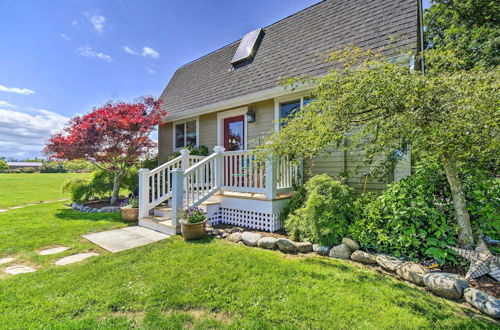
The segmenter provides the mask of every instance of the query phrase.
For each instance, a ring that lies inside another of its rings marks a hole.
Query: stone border
[[[232,242],[270,250],[278,250],[284,253],[307,253],[314,252],[320,256],[326,256],[337,259],[349,260],[366,265],[378,265],[384,270],[400,279],[428,289],[436,295],[455,300],[464,298],[472,307],[493,318],[500,319],[500,299],[474,288],[470,288],[467,280],[458,274],[439,272],[431,272],[424,266],[418,263],[405,261],[386,254],[372,254],[361,250],[360,245],[354,240],[347,238],[342,238],[342,244],[333,247],[321,246],[307,242],[295,242],[286,238],[278,238],[251,231],[246,231],[242,228],[237,227],[222,229],[207,227],[207,234],[218,239],[226,239]]]
[[[94,208],[77,203],[73,202],[71,205],[72,209],[82,212],[91,213],[104,213],[121,212],[121,208],[118,206],[111,206],[105,207],[100,209]]]

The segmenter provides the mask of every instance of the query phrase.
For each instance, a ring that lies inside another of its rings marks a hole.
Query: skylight
[[[246,60],[255,54],[256,47],[257,41],[262,31],[262,28],[260,28],[250,32],[243,37],[231,61],[231,64],[236,64]]]

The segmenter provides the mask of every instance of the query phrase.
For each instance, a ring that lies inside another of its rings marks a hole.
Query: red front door
[[[240,115],[242,116],[238,116],[224,119],[224,146],[226,151],[230,151],[243,150],[245,145],[245,141],[244,122],[244,115]]]

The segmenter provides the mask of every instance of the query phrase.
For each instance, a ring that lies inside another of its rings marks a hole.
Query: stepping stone
[[[97,253],[92,252],[88,252],[86,253],[81,253],[65,257],[62,258],[55,262],[55,265],[61,266],[70,264],[82,261],[88,258],[100,255]]]
[[[171,236],[169,235],[157,232],[153,230],[138,226],[133,226],[119,229],[115,229],[97,233],[83,235],[83,237],[95,244],[113,253],[119,252],[125,250],[134,248],[156,242]]]
[[[39,251],[39,255],[51,255],[55,254],[60,253],[69,249],[69,247],[68,247],[60,246],[62,247],[57,247],[53,248],[45,249]]]
[[[8,257],[0,259],[0,265],[9,263],[15,260],[16,259],[11,257]]]
[[[7,268],[4,271],[9,274],[14,275],[25,273],[29,273],[34,272],[37,270],[33,268],[28,266],[22,265],[15,265]]]

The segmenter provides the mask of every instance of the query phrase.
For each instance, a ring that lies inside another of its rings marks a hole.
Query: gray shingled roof
[[[325,54],[332,50],[348,44],[354,44],[361,47],[376,49],[390,45],[409,48],[416,50],[417,46],[418,14],[418,0],[325,0],[264,28],[264,36],[253,60],[250,64],[231,70],[231,60],[238,46],[239,40],[202,57],[179,68],[174,74],[161,96],[170,118],[178,118],[189,114],[192,109],[222,101],[276,87],[283,78],[317,75],[327,73],[330,64],[324,62]]]

